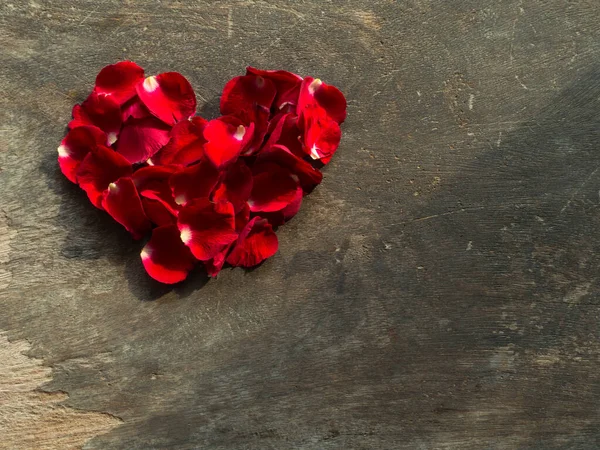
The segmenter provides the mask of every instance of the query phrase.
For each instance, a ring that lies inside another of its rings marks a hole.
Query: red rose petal
[[[166,225],[154,229],[151,238],[141,252],[141,258],[145,269],[150,276],[161,283],[173,284],[184,280],[195,265],[196,261],[188,247],[181,242],[179,230],[176,225]]]
[[[145,118],[151,116],[151,113],[141,101],[136,94],[134,97],[121,106],[121,110],[122,122],[125,123],[129,118],[140,119]]]
[[[173,197],[177,205],[185,205],[195,199],[203,197],[208,198],[219,180],[219,172],[209,161],[205,160],[197,164],[185,168],[181,168],[170,177],[169,183]]]
[[[123,177],[108,185],[108,189],[104,191],[102,199],[102,206],[113,218],[127,229],[135,239],[141,239],[151,228],[151,224],[145,213],[139,196],[134,183],[132,179],[128,177]]]
[[[252,191],[252,185],[253,179],[251,171],[243,161],[239,160],[228,169],[223,179],[215,191],[213,198],[214,201],[228,201],[233,204],[235,213],[240,211],[244,206],[249,198]]]
[[[277,144],[284,146],[294,154],[303,157],[305,156],[302,146],[301,139],[302,134],[298,126],[298,118],[295,114],[289,113],[284,114],[280,114],[274,117],[270,125],[270,134],[268,139],[264,146],[265,149]]]
[[[253,187],[248,203],[252,212],[269,212],[278,211],[289,205],[295,198],[298,185],[297,177],[296,180],[290,171],[274,163],[266,163],[254,166]]]
[[[155,200],[161,203],[171,215],[175,217],[178,213],[179,206],[175,202],[169,184],[169,179],[177,170],[177,166],[147,166],[137,170],[132,177],[140,195],[145,198]]]
[[[207,273],[210,277],[216,277],[221,270],[225,262],[225,258],[231,247],[231,244],[225,247],[211,259],[204,261],[204,266]]]
[[[304,130],[304,151],[314,160],[320,160],[323,164],[327,164],[337,149],[341,139],[341,131],[338,123],[317,109],[313,108],[308,110],[303,113]]]
[[[237,115],[241,112],[249,112],[254,111],[255,107],[259,106],[264,108],[268,111],[271,107],[273,101],[277,92],[275,85],[272,81],[261,76],[251,75],[234,77],[224,87],[220,102],[221,115]]]
[[[238,233],[240,233],[246,225],[250,219],[250,207],[246,202],[235,216],[235,228]]]
[[[242,152],[242,156],[248,156],[257,153],[263,146],[265,137],[268,131],[269,125],[269,110],[258,105],[251,114],[246,115],[242,114],[241,117],[244,123],[254,127],[252,138],[248,144]]]
[[[168,72],[146,78],[143,83],[137,84],[137,93],[140,99],[150,111],[155,116],[167,124],[172,125],[193,116],[196,110],[196,99],[194,91],[187,79],[182,75],[176,72]]]
[[[247,127],[241,124],[239,120],[230,116],[225,116],[208,122],[204,130],[204,136],[207,141],[204,146],[205,155],[218,169],[236,160],[242,151],[252,139],[254,131],[254,123]]]
[[[149,117],[142,119],[129,119],[124,126],[121,132],[117,145],[117,151],[125,157],[129,162],[134,163],[144,162],[152,156],[168,143],[170,128],[154,117]]]
[[[207,121],[200,117],[193,117],[192,119],[179,122],[171,129],[169,143],[152,158],[152,162],[156,164],[172,164],[189,165],[198,161],[204,156],[204,145],[206,141],[203,134]]]
[[[131,176],[132,172],[131,164],[122,156],[113,150],[103,146],[97,146],[88,153],[81,163],[77,172],[77,181],[79,185],[87,194],[91,202],[98,208],[102,209],[102,194],[108,187],[110,183],[114,182],[120,178]]]
[[[288,169],[293,175],[297,176],[300,184],[305,193],[310,193],[318,185],[321,183],[323,175],[319,170],[314,168],[311,164],[291,153],[286,147],[279,145],[275,145],[262,151],[257,158],[256,163],[269,162],[277,163],[280,166]]]
[[[73,119],[67,126],[72,129],[80,126],[93,125],[104,131],[107,135],[109,144],[114,143],[117,139],[122,124],[121,111],[119,105],[110,96],[102,95],[93,92],[81,105],[75,105],[73,109]]]
[[[277,252],[278,246],[278,239],[267,220],[256,217],[249,222],[241,233],[231,253],[227,256],[226,261],[233,266],[250,267],[256,266],[266,259],[272,256]]]
[[[323,109],[327,115],[339,124],[345,120],[347,104],[346,100],[342,92],[334,86],[328,85],[320,80],[310,77],[306,77],[302,83],[298,106],[298,113],[300,114],[307,108],[317,106]]]
[[[212,203],[207,199],[198,199],[181,208],[178,218],[178,224],[182,241],[189,247],[196,258],[202,261],[211,260],[226,246],[232,243],[237,237],[233,207],[229,202]]]
[[[130,61],[123,61],[115,64],[104,67],[99,73],[96,78],[95,89],[95,93],[109,95],[117,104],[121,105],[136,95],[136,86],[144,80],[144,69]]]
[[[141,196],[141,201],[146,215],[152,223],[158,226],[168,225],[172,224],[176,224],[176,218],[163,203],[157,200],[152,199]]]
[[[273,103],[274,107],[278,110],[288,104],[296,105],[297,104],[300,92],[300,88],[303,78],[296,74],[287,71],[279,70],[262,70],[251,67],[247,67],[247,74],[252,74],[257,76],[261,76],[273,82],[276,88],[277,93]]]
[[[107,138],[105,132],[94,126],[81,126],[71,130],[63,140],[58,148],[58,161],[62,172],[71,182],[76,183],[76,173],[81,162],[90,151],[99,145],[107,145]]]
[[[291,219],[299,212],[303,199],[304,193],[301,187],[298,187],[294,200],[286,207],[279,211],[266,213],[267,212],[262,212],[258,213],[259,216],[268,220],[271,225],[275,227],[282,225]]]

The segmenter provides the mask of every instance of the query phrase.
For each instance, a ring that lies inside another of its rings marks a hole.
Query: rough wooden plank
[[[125,423],[86,445],[98,449],[363,449],[596,449],[600,446],[599,303],[599,105],[600,7],[597,2],[460,0],[437,3],[426,0],[321,2],[247,1],[197,2],[39,1],[0,4],[1,69],[0,204],[11,233],[9,254],[0,252],[0,269],[5,271],[0,329],[33,343],[32,352],[55,370],[49,389],[69,392],[65,405],[121,416]],[[147,280],[137,256],[141,246],[87,202],[57,171],[55,149],[64,132],[72,104],[84,98],[99,67],[123,58],[132,58],[152,72],[174,69],[183,72],[197,89],[205,115],[215,116],[222,84],[248,64],[312,74],[341,87],[350,101],[342,148],[325,171],[325,182],[305,201],[299,216],[280,230],[280,254],[252,272],[231,269],[210,283],[200,276],[173,290]]]

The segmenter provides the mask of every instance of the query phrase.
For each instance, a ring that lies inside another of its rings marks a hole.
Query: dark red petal
[[[251,75],[234,77],[224,87],[220,102],[221,115],[237,115],[241,112],[246,112],[253,111],[257,105],[264,108],[268,111],[271,107],[273,101],[277,92],[274,84],[272,81],[261,76]]]
[[[257,106],[253,113],[246,116],[245,119],[243,113],[241,116],[245,121],[244,123],[250,124],[250,127],[254,126],[252,140],[247,144],[242,152],[242,155],[247,156],[257,153],[263,146],[265,137],[268,131],[269,125],[269,110],[263,107]]]
[[[142,119],[129,119],[124,126],[121,132],[117,145],[117,151],[125,157],[132,164],[146,161],[168,143],[170,127],[153,117],[149,117]]]
[[[323,164],[327,164],[337,149],[341,139],[341,131],[338,123],[322,112],[320,114],[318,108],[313,108],[305,111],[303,114],[304,130],[304,151],[314,160],[320,160]]]
[[[197,164],[185,168],[181,168],[170,177],[169,184],[171,188],[173,198],[178,205],[185,205],[195,199],[203,197],[208,198],[219,180],[219,172],[209,161],[205,160]]]
[[[188,247],[184,245],[180,238],[180,234],[176,225],[166,225],[154,229],[151,238],[141,252],[141,257],[144,267],[149,275],[156,280],[162,283],[173,284],[184,280],[193,268],[196,262]]]
[[[225,262],[226,256],[230,249],[232,244],[226,246],[213,258],[204,262],[205,269],[210,277],[216,277],[221,270]]]
[[[275,109],[280,110],[285,104],[292,104],[296,106],[300,92],[300,88],[303,78],[296,74],[281,70],[262,70],[251,67],[247,67],[247,74],[251,74],[264,77],[265,78],[272,81],[275,85],[277,92],[274,102]]]
[[[300,157],[305,157],[301,142],[301,136],[302,134],[298,126],[298,118],[295,114],[287,113],[276,115],[272,120],[270,126],[270,134],[268,139],[263,148],[267,149],[274,145],[278,144],[284,146],[294,154]]]
[[[267,219],[272,226],[276,227],[282,225],[294,217],[299,211],[301,206],[304,193],[301,187],[298,187],[294,200],[287,206],[283,209],[279,211],[266,213],[264,212],[256,213],[261,217]]]
[[[269,212],[278,211],[289,205],[295,199],[298,182],[290,171],[274,163],[264,163],[253,167],[254,176],[253,179],[253,189],[248,203],[252,212]]]
[[[278,246],[278,238],[267,220],[255,216],[246,226],[240,235],[231,253],[227,256],[226,261],[233,266],[252,267],[257,265],[277,252]]]
[[[144,69],[130,61],[123,61],[115,64],[104,67],[96,77],[95,90],[98,94],[103,94],[110,95],[115,102],[121,105],[136,95],[136,85],[143,81],[144,77]]]
[[[113,218],[127,229],[135,239],[141,239],[151,228],[151,224],[145,213],[139,196],[134,183],[132,179],[128,177],[123,177],[108,185],[108,189],[104,191],[102,199],[102,206]]]
[[[244,148],[249,144],[252,139],[254,131],[254,123],[247,127],[242,125],[240,121],[229,116],[209,121],[204,130],[204,136],[207,141],[204,146],[204,151],[209,160],[217,167],[220,168],[236,160]]]
[[[177,216],[179,207],[175,202],[169,184],[169,180],[172,174],[177,170],[177,166],[147,166],[137,170],[133,175],[133,179],[139,192],[142,197],[160,202],[172,216]]]
[[[262,151],[256,159],[256,163],[269,162],[277,163],[279,166],[287,168],[293,175],[297,176],[300,184],[305,193],[310,193],[322,180],[322,174],[319,170],[314,168],[311,164],[291,153],[286,147],[279,145],[275,145]]]
[[[345,120],[347,104],[346,100],[342,92],[334,86],[328,85],[320,80],[310,77],[306,77],[302,83],[298,106],[298,114],[300,114],[308,107],[318,106],[324,110],[326,114],[339,124]]]
[[[98,146],[88,153],[81,163],[77,172],[77,181],[79,185],[87,194],[91,202],[97,207],[102,209],[102,194],[108,188],[109,184],[123,177],[131,176],[132,172],[131,164],[122,156],[111,149],[103,146]]]
[[[139,97],[152,114],[167,124],[172,125],[193,116],[196,110],[196,98],[192,86],[184,76],[176,72],[168,72],[146,78],[143,83],[137,84],[137,93]]]
[[[94,126],[81,126],[71,130],[63,140],[58,148],[58,160],[62,173],[71,181],[76,183],[76,172],[81,162],[90,151],[99,145],[107,145],[107,138],[105,132]]]
[[[189,203],[181,209],[178,218],[178,224],[182,241],[189,247],[196,258],[203,261],[212,259],[228,245],[235,241],[237,237],[233,207],[230,203],[226,202],[213,203],[203,198]]]
[[[250,207],[246,202],[237,214],[236,213],[235,220],[235,228],[238,233],[242,231],[250,219]]]
[[[73,109],[73,120],[69,123],[68,127],[72,129],[80,126],[89,125],[93,125],[104,131],[107,135],[109,144],[114,143],[117,139],[122,123],[120,105],[114,101],[110,96],[102,95],[93,92],[81,105],[76,105]]]
[[[141,196],[141,201],[146,215],[152,223],[158,226],[168,225],[172,224],[176,224],[176,218],[163,203],[157,200],[152,199]]]
[[[252,185],[253,179],[251,171],[243,161],[239,160],[228,168],[221,182],[214,193],[213,201],[228,201],[233,204],[236,213],[243,208],[249,198],[252,191]]]
[[[130,118],[139,119],[145,118],[151,116],[151,113],[141,101],[136,94],[134,97],[121,106],[121,113],[123,124]]]
[[[156,154],[152,159],[153,163],[158,164],[172,164],[189,165],[198,161],[204,156],[204,145],[206,141],[203,134],[205,126],[208,122],[203,118],[196,116],[189,120],[185,120],[178,123],[173,127],[170,133],[170,139],[167,145]]]

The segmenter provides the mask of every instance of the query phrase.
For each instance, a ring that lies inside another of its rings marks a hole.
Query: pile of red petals
[[[279,243],[274,230],[298,213],[303,198],[321,182],[323,176],[318,168],[328,163],[338,147],[341,136],[340,125],[346,117],[346,99],[338,89],[312,77],[302,77],[286,71],[247,68],[246,75],[235,77],[226,84],[220,100],[221,116],[211,121],[195,115],[197,102],[193,88],[185,77],[174,71],[146,77],[142,68],[129,60],[102,68],[97,77],[93,91],[83,103],[74,107],[68,133],[58,148],[58,162],[64,175],[86,192],[93,205],[105,211],[138,239],[151,235],[140,255],[149,276],[165,284],[183,281],[198,262],[202,262],[209,275],[215,276],[226,262],[232,266],[252,267],[275,254]]]

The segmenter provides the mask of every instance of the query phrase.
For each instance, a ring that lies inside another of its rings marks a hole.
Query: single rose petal
[[[304,131],[304,151],[314,160],[319,160],[324,164],[328,163],[338,147],[341,139],[341,131],[338,123],[322,112],[319,113],[317,109],[309,109],[303,113]]]
[[[225,262],[225,257],[226,259],[227,253],[230,251],[232,243],[223,248],[220,252],[211,259],[204,261],[204,266],[207,273],[210,277],[216,277],[221,270]]]
[[[269,137],[263,148],[267,149],[274,145],[278,144],[284,146],[294,154],[300,157],[304,157],[305,155],[302,146],[301,139],[302,133],[298,126],[298,118],[295,114],[289,113],[280,113],[272,119],[269,128]]]
[[[157,200],[152,199],[141,196],[141,201],[146,215],[151,222],[156,225],[159,226],[174,224],[176,224],[176,218],[163,203]]]
[[[125,123],[129,118],[140,119],[148,117],[152,115],[146,107],[141,101],[136,94],[134,97],[125,103],[121,106],[121,110],[122,122]]]
[[[62,140],[61,144],[58,148],[58,160],[61,171],[71,182],[76,183],[76,173],[81,162],[90,151],[99,145],[107,145],[107,136],[103,131],[96,127],[91,125],[74,128],[68,132],[67,136]]]
[[[153,229],[151,238],[142,250],[140,255],[145,269],[152,278],[162,283],[169,284],[173,284],[184,280],[195,265],[196,261],[188,247],[181,242],[180,233],[176,225],[166,225]]]
[[[187,79],[179,73],[175,72],[168,72],[146,78],[143,83],[138,84],[136,88],[138,96],[152,114],[167,124],[172,125],[193,116],[196,110],[196,97],[193,88]]]
[[[252,212],[269,212],[278,211],[286,207],[294,200],[298,186],[298,178],[294,176],[289,170],[273,163],[256,164],[253,168],[253,188],[248,203]]]
[[[185,168],[181,168],[170,177],[169,183],[173,197],[177,205],[185,205],[195,199],[203,197],[208,198],[219,180],[219,172],[209,161],[205,160]]]
[[[108,188],[103,193],[102,202],[102,206],[113,218],[127,229],[135,239],[141,239],[151,228],[151,224],[145,213],[139,196],[134,183],[130,177],[123,177],[109,184]]]
[[[211,203],[207,198],[200,198],[189,203],[181,209],[178,218],[178,225],[182,240],[191,250],[194,256],[202,262],[213,258],[226,246],[233,242],[237,237],[233,207],[230,203],[226,202]]]
[[[268,112],[277,92],[274,83],[270,80],[261,76],[252,75],[234,77],[225,85],[220,101],[221,114],[226,115],[237,115],[241,112],[249,112],[254,110],[256,106],[264,107]]]
[[[96,78],[95,88],[94,89],[96,93],[101,94],[110,95],[115,102],[121,105],[136,95],[136,86],[144,80],[144,69],[133,62],[129,61],[123,61],[111,65],[105,66],[99,73]]]
[[[311,77],[306,77],[303,81],[301,86],[298,107],[298,114],[300,114],[307,108],[317,106],[323,109],[327,115],[339,124],[345,120],[346,116],[347,102],[342,92],[334,86],[328,85],[319,79],[315,79]]]
[[[246,202],[235,216],[235,228],[238,233],[240,233],[246,225],[250,219],[250,214],[251,214],[249,205]]]
[[[172,164],[189,165],[201,160],[204,155],[204,145],[206,141],[204,137],[204,130],[208,122],[202,118],[197,116],[187,120],[182,121],[173,126],[170,132],[170,139],[166,146],[161,149],[152,159],[153,163],[158,164]]]
[[[269,126],[269,110],[261,106],[256,106],[255,110],[248,114],[240,114],[240,118],[247,124],[253,128],[253,133],[252,138],[248,144],[247,144],[242,152],[242,156],[247,156],[252,155],[260,151],[263,146],[266,134],[267,134]]]
[[[262,70],[251,67],[247,67],[247,74],[252,74],[258,76],[260,76],[273,82],[276,88],[277,93],[273,103],[276,110],[279,110],[286,105],[292,105],[295,107],[297,104],[300,92],[300,88],[303,78],[296,74],[287,71],[279,70]]]
[[[149,117],[142,119],[129,119],[125,124],[121,132],[117,145],[117,151],[125,157],[129,162],[134,163],[144,162],[150,158],[164,146],[168,143],[170,128],[159,120],[153,117]]]
[[[206,126],[203,133],[206,140],[204,147],[204,151],[209,160],[218,168],[220,168],[236,160],[244,148],[251,142],[254,131],[254,123],[248,127],[244,126],[237,118],[230,116],[225,116],[210,121]]]
[[[269,148],[267,148],[260,153],[256,159],[256,163],[271,162],[275,163],[282,167],[287,168],[293,175],[297,176],[300,184],[305,193],[310,193],[315,187],[321,183],[323,175],[319,170],[314,168],[311,164],[293,154],[285,146],[279,145],[274,145]]]
[[[101,129],[107,134],[109,144],[114,143],[117,139],[122,123],[120,106],[110,96],[102,95],[93,92],[81,105],[75,105],[72,112],[73,120],[67,125],[71,129],[81,126],[89,125],[93,125]]]
[[[132,177],[140,195],[144,198],[155,200],[161,203],[173,217],[177,216],[179,208],[174,199],[169,184],[169,178],[179,169],[175,166],[146,166],[135,171]]]
[[[261,212],[257,213],[257,215],[268,220],[271,225],[275,227],[282,225],[291,219],[299,212],[303,199],[304,193],[301,187],[298,187],[294,200],[287,206],[280,211],[272,212]]]
[[[246,205],[252,191],[252,185],[253,179],[251,171],[243,161],[239,160],[229,167],[222,180],[215,191],[213,197],[213,201],[229,201],[234,207],[236,214]]]
[[[272,256],[277,252],[278,246],[278,240],[276,235],[268,221],[259,217],[255,217],[246,226],[240,234],[234,247],[225,260],[233,266],[250,267],[256,266],[266,259]]]
[[[109,148],[99,145],[88,153],[81,163],[77,171],[77,181],[79,185],[87,194],[91,202],[98,208],[102,209],[102,194],[108,187],[110,183],[114,182],[120,178],[131,176],[132,172],[131,164],[122,156],[113,150]]]

